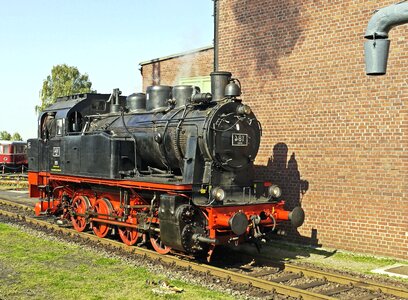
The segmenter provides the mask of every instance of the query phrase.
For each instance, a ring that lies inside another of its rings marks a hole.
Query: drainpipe
[[[390,42],[388,38],[388,32],[396,26],[408,23],[408,4],[405,0],[398,3],[376,10],[374,14],[371,18],[367,27],[365,35],[366,41],[364,46],[365,52],[366,74],[369,75],[382,75],[386,74],[386,71]]]
[[[214,46],[214,68],[213,66],[214,72],[218,71],[218,41],[218,34],[219,14],[219,0],[213,0],[214,2],[214,13],[213,11],[214,19],[214,42],[213,40]]]

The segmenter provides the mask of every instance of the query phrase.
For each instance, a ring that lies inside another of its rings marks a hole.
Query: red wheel
[[[119,235],[123,243],[127,245],[131,246],[135,244],[139,238],[139,233],[136,228],[122,227],[118,227]],[[129,223],[133,225],[137,225],[137,221],[135,217],[129,216],[127,220],[127,223]]]
[[[160,234],[158,233],[153,233],[152,235],[151,233],[150,241],[152,245],[156,252],[157,252],[160,254],[166,254],[170,252],[171,248],[167,246],[164,245],[160,238]]]
[[[94,207],[94,211],[97,213],[96,217],[102,219],[109,219],[109,215],[113,212],[112,206],[108,199],[102,198],[96,200]],[[100,222],[94,222],[96,221],[92,222],[92,228],[94,232],[98,237],[102,238],[106,236],[109,232],[111,228],[110,228],[109,224],[105,224]]]
[[[89,208],[90,208],[90,203],[89,199],[85,196],[75,196],[72,202],[72,210],[71,221],[74,228],[79,232],[85,231],[84,230],[88,228],[88,223],[85,216],[84,216]]]

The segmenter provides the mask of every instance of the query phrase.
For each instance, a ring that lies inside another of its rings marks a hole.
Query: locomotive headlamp
[[[247,115],[251,114],[252,110],[251,109],[248,105],[239,105],[237,109],[237,113],[241,115]]]
[[[225,192],[222,188],[218,187],[216,187],[212,189],[211,192],[212,197],[217,201],[222,201],[224,200],[226,196]]]
[[[282,192],[280,188],[276,185],[273,185],[268,188],[268,195],[274,198],[279,198],[281,196]]]

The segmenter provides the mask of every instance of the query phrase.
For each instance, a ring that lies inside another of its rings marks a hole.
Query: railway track
[[[269,261],[265,259],[263,263],[261,258],[257,257],[257,263],[251,264],[229,269],[233,271],[243,273],[249,276],[260,278],[270,281],[287,285],[297,288],[307,290],[337,299],[359,299],[363,300],[367,299],[408,299],[408,290],[401,288],[388,286],[373,282],[369,282],[348,276],[316,270],[300,266],[293,265],[285,263],[280,266],[268,266]]]
[[[29,176],[25,173],[3,173],[5,174],[0,174],[0,179],[3,180],[18,180],[27,181],[28,177]]]
[[[4,174],[0,174],[0,185],[13,185],[24,186],[24,187],[28,186],[28,177],[26,173],[6,173]]]
[[[359,279],[325,272],[288,264],[277,267],[265,258],[256,258],[256,263],[241,265],[233,265],[218,267],[193,261],[186,256],[161,255],[154,251],[142,247],[128,246],[120,242],[109,239],[101,239],[92,234],[86,233],[80,233],[72,229],[58,226],[52,223],[52,218],[44,219],[35,218],[31,207],[0,199],[0,216],[26,223],[38,227],[53,231],[57,234],[62,234],[107,246],[132,254],[144,256],[154,261],[159,260],[163,263],[190,271],[198,272],[204,276],[209,275],[242,285],[242,288],[258,289],[260,297],[272,299],[281,298],[282,295],[300,299],[355,299],[359,300],[380,299],[408,299],[408,290],[397,287],[387,286],[373,282],[365,282]]]

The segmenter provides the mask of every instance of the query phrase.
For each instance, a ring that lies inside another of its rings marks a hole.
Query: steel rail
[[[28,179],[27,175],[17,174],[0,174],[0,185],[4,185],[8,186],[9,185],[13,185],[28,186]]]
[[[218,268],[213,266],[200,264],[199,263],[183,260],[175,256],[165,256],[151,250],[132,246],[128,246],[120,242],[107,239],[101,239],[92,234],[78,232],[72,229],[63,228],[45,221],[21,215],[16,213],[5,211],[0,209],[0,215],[1,215],[23,221],[29,224],[39,226],[69,235],[93,241],[108,246],[113,246],[119,249],[135,254],[148,257],[154,260],[160,260],[166,263],[176,265],[180,267],[188,268],[192,270],[222,278],[235,282],[248,285],[268,291],[276,292],[276,293],[299,298],[306,300],[330,300],[337,299],[331,297],[287,286],[261,279]]]
[[[10,179],[1,179],[0,177],[0,185],[16,185],[14,184],[25,185],[23,186],[28,187],[28,182],[24,180],[25,181],[20,180]]]
[[[408,299],[408,290],[403,288],[396,287],[392,287],[370,281],[369,280],[365,281],[351,277],[343,275],[330,273],[317,270],[313,270],[300,266],[293,265],[284,263],[284,270],[296,273],[301,273],[305,275],[317,278],[326,279],[329,281],[361,288],[392,295]]]
[[[34,208],[32,205],[30,208],[30,206],[17,203],[0,198],[0,204],[3,205],[10,206],[16,208],[17,208],[28,210],[33,210]]]
[[[16,180],[27,181],[28,179],[28,175],[26,174],[20,174],[10,173],[6,173],[4,174],[0,174],[0,178],[3,179]]]

